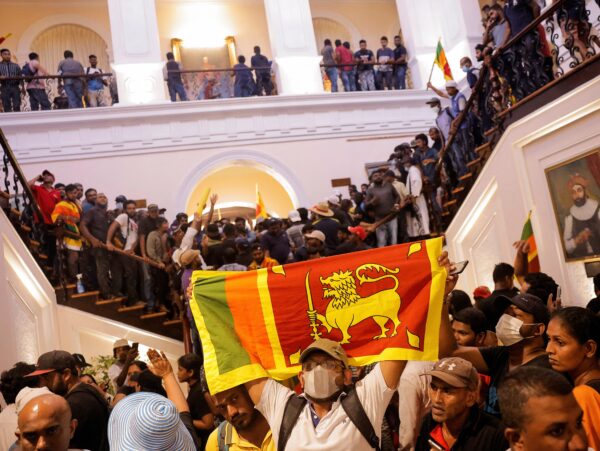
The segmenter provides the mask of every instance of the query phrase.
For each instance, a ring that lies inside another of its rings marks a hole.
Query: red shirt
[[[443,433],[441,425],[437,425],[430,433],[430,437],[439,445],[443,447],[445,451],[450,451],[450,448],[446,442],[443,436]],[[434,449],[433,446],[432,449]]]
[[[353,63],[354,61],[353,55],[351,51],[346,48],[342,45],[343,46],[338,46],[335,51],[339,56],[339,60],[340,64],[349,63]],[[343,66],[341,70],[348,71],[352,70],[352,66]]]
[[[35,198],[42,213],[45,224],[53,224],[51,216],[56,204],[61,201],[61,192],[53,188],[48,190],[44,187],[40,185],[32,185],[31,188],[34,194]]]

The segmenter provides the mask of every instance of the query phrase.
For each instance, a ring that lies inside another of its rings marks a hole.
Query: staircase
[[[60,228],[48,230],[46,226],[35,221],[33,217],[42,217],[41,212],[4,134],[0,128],[0,144],[4,152],[3,167],[5,191],[0,192],[0,206],[35,260],[53,286],[58,304],[96,315],[156,334],[187,343],[189,325],[183,315],[177,318],[170,319],[167,312],[160,312],[144,314],[145,303],[129,307],[125,306],[125,298],[118,298],[107,300],[101,300],[99,291],[89,291],[79,294],[75,285],[66,283],[66,271],[61,251],[57,252],[58,257],[59,277],[54,277],[53,264],[43,252],[45,238],[56,239],[56,235],[64,232]]]

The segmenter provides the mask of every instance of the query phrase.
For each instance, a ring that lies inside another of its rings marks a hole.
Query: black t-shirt
[[[200,420],[205,415],[211,413],[211,410],[205,399],[201,383],[198,382],[192,386],[191,386],[188,394],[187,401],[193,420]],[[210,430],[195,429],[198,437],[201,442],[201,449],[204,449],[208,438],[211,432]]]
[[[509,372],[509,349],[505,346],[490,347],[480,348],[479,350],[488,368],[488,373],[491,378],[487,401],[483,411],[500,417],[500,412],[498,404],[497,388],[499,387],[503,380]],[[552,369],[548,359],[548,356],[544,354],[533,359],[521,365],[524,366],[535,366]]]
[[[313,224],[316,230],[320,231],[324,234],[326,239],[325,244],[326,247],[331,250],[334,251],[338,244],[338,238],[337,234],[339,227],[339,223],[338,221],[328,217],[326,217],[319,220]]]
[[[98,390],[92,386],[84,383],[79,383],[76,387],[71,390],[65,397],[71,409],[73,418],[78,420],[78,424],[73,437],[70,442],[69,447],[74,448],[87,449],[91,451],[103,451],[108,450],[107,427],[109,415],[109,407],[107,402],[102,396]]]
[[[138,234],[141,235],[145,235],[146,237],[150,234],[149,233],[156,229],[157,225],[157,219],[146,216],[140,221],[138,230]]]
[[[507,306],[507,302],[497,302],[496,299],[500,296],[504,296],[511,298],[520,293],[515,287],[511,289],[494,290],[489,297],[483,300],[479,303],[478,308],[486,315],[486,329],[495,332],[495,327]]]
[[[283,264],[287,262],[290,251],[289,239],[286,233],[282,232],[277,235],[273,235],[269,231],[260,237],[260,241],[261,245],[264,249],[269,251],[270,258],[276,259],[278,263]]]
[[[397,60],[402,56],[405,55],[407,55],[407,52],[405,47],[401,45],[399,45],[393,49],[394,55],[394,59]],[[407,66],[407,62],[398,65]]]

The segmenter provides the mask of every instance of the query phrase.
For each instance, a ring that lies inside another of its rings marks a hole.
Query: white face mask
[[[316,400],[323,400],[331,398],[335,393],[341,390],[337,385],[335,381],[337,375],[319,365],[312,370],[303,372],[304,384],[304,391],[307,395]]]
[[[500,318],[496,326],[496,334],[499,341],[501,341],[504,346],[510,346],[530,337],[523,337],[520,332],[521,327],[525,325],[525,323],[517,318],[507,314],[503,314]],[[526,324],[529,325],[535,325],[533,324]]]

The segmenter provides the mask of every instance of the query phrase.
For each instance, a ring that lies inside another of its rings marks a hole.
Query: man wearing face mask
[[[299,397],[294,395],[292,391],[270,379],[259,379],[246,384],[249,393],[258,410],[265,416],[271,428],[274,440],[280,450],[298,450],[347,449],[351,446],[354,451],[378,449],[382,422],[385,411],[393,395],[406,362],[402,361],[383,361],[352,389],[345,391],[351,385],[352,375],[345,352],[339,343],[326,339],[318,339],[303,351],[300,357],[302,368],[299,377],[304,394]]]
[[[441,346],[447,343],[454,344],[455,349],[452,355],[456,357],[460,357],[472,363],[479,373],[487,374],[492,378],[484,411],[499,416],[497,388],[509,372],[519,367],[526,366],[539,366],[551,369],[545,349],[544,335],[550,316],[546,306],[542,300],[530,294],[520,294],[510,298],[499,296],[497,302],[504,302],[508,306],[496,325],[497,340],[503,345],[484,348],[466,347],[458,347],[453,335],[442,333],[440,339]],[[448,321],[443,314],[442,322]]]

